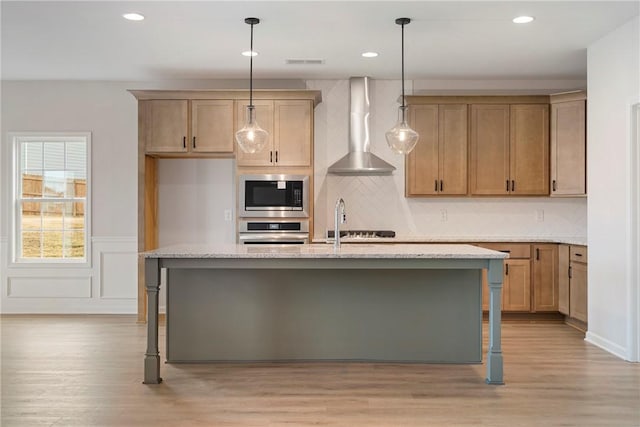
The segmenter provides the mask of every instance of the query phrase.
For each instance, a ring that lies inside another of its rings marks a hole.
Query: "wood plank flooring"
[[[2,398],[2,426],[357,426],[640,426],[640,365],[625,362],[583,341],[583,335],[571,327],[556,323],[511,322],[503,324],[503,344],[506,386],[489,386],[484,383],[485,365],[447,365],[340,363],[161,365],[164,384],[150,386],[141,384],[147,326],[137,323],[134,316],[1,316]],[[161,331],[161,355],[164,351],[164,327]]]

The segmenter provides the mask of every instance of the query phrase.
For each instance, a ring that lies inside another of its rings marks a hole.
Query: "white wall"
[[[637,295],[639,284],[632,273],[637,267],[638,260],[633,248],[637,243],[632,241],[633,222],[638,220],[637,206],[631,205],[632,195],[639,190],[637,180],[633,182],[632,177],[639,167],[632,145],[639,142],[632,138],[632,106],[640,101],[640,21],[637,17],[588,47],[588,172],[589,200],[588,204],[589,252],[589,269],[588,273],[589,289],[589,325],[588,340],[622,357],[633,359],[638,338],[637,324],[634,320],[638,310],[637,303],[630,303],[630,295]]]
[[[137,101],[126,89],[205,89],[246,88],[247,82],[242,80],[126,82],[2,81],[0,167],[1,198],[0,223],[0,275],[3,312],[62,313],[136,313],[137,306]],[[20,267],[9,264],[9,218],[12,204],[9,198],[9,169],[11,154],[7,133],[23,131],[59,132],[64,131],[88,131],[92,133],[92,250],[89,267],[49,268]],[[206,216],[185,218],[191,221],[201,221],[190,233],[189,239],[201,238],[205,244],[210,239],[230,240],[234,229],[218,221],[224,215],[213,201],[219,196],[225,200],[224,207],[232,206],[230,161],[194,161],[192,168],[177,160],[176,165],[160,168],[161,220],[169,225],[160,237],[162,241],[171,242],[179,238],[185,230],[177,221],[184,212],[203,212]],[[297,80],[263,80],[256,82],[256,88],[304,88],[304,82]],[[173,199],[168,193],[182,184],[195,186],[195,193],[176,192]],[[177,175],[182,175],[182,181],[165,185]]]
[[[336,198],[341,197],[346,201],[348,229],[384,229],[396,231],[398,236],[423,236],[441,238],[469,237],[494,239],[539,237],[572,238],[585,238],[587,233],[586,198],[404,198],[404,157],[391,153],[383,134],[396,123],[397,117],[398,97],[401,92],[400,81],[373,80],[370,87],[371,111],[371,151],[397,168],[392,176],[346,176],[326,175],[326,168],[347,153],[349,80],[316,80],[306,82],[309,88],[323,90],[323,101],[316,109],[315,158],[315,238],[323,238],[327,228],[333,229],[333,208]],[[483,81],[446,81],[430,82],[416,81],[413,86],[427,87],[446,93],[453,92],[458,84],[470,91],[481,90]],[[537,81],[520,81],[521,87],[519,93],[527,92],[527,87],[536,88],[555,85]],[[491,83],[497,91],[509,93],[513,82],[506,81],[502,86]],[[568,81],[566,88],[575,87],[576,81]]]

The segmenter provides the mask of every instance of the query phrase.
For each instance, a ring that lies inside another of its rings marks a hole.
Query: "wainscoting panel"
[[[91,277],[57,277],[53,278],[37,277],[8,277],[7,294],[7,298],[91,298]]]

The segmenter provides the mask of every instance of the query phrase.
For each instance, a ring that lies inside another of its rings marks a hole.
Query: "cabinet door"
[[[145,100],[147,101],[140,101],[145,103],[145,118],[144,123],[146,136],[145,147],[146,153],[187,152],[188,112],[188,100]]]
[[[274,104],[274,149],[273,160],[276,165],[281,166],[298,166],[307,167],[312,165],[312,122],[312,114],[313,110],[311,101],[303,100],[276,100]]]
[[[438,159],[439,152],[438,145],[438,105],[412,105],[410,108],[410,116],[409,118],[411,125],[420,135],[419,140],[416,146],[409,154],[406,158],[406,164],[407,168],[406,173],[406,191],[408,196],[421,195],[437,195],[439,188]]]
[[[533,245],[533,291],[534,295],[533,302],[534,303],[533,312],[558,311],[559,304],[558,273],[558,246],[553,244]]]
[[[531,306],[530,295],[530,260],[508,259],[505,263],[503,291],[503,311],[530,311]]]
[[[510,112],[510,165],[511,193],[517,195],[544,195],[549,193],[549,106],[545,104],[534,104],[530,105],[511,105]]]
[[[467,105],[439,105],[439,124],[438,128],[439,138],[439,150],[440,194],[451,195],[463,195],[467,194],[467,137],[468,133],[467,120]]]
[[[470,194],[475,195],[504,195],[509,193],[505,183],[509,180],[509,105],[471,105],[470,156]]]
[[[584,100],[559,103],[551,105],[551,188],[551,195],[586,195],[586,139],[585,135],[586,119],[586,106]]]
[[[570,300],[569,315],[571,317],[584,322],[588,322],[587,307],[587,265],[581,263],[571,262],[570,295]]]
[[[240,147],[236,151],[236,160],[238,166],[268,166],[273,165],[274,158],[274,153],[273,142],[274,138],[273,129],[273,112],[274,106],[273,101],[265,100],[254,100],[253,103],[255,107],[256,115],[256,120],[262,129],[268,132],[269,135],[267,143],[261,152],[254,153],[245,153]],[[243,127],[246,119],[246,108],[249,103],[248,99],[240,101],[236,101],[236,124],[234,132]]]
[[[232,153],[234,150],[234,141],[235,135],[233,116],[233,100],[193,100],[191,103],[191,135],[190,148],[192,152],[199,152],[210,153],[214,152],[225,153]]]
[[[559,245],[558,252],[558,311],[563,314],[569,315],[569,245]]]

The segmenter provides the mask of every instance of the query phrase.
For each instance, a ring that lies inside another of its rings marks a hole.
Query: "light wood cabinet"
[[[510,142],[509,133],[509,105],[484,105],[471,105],[470,132],[470,154],[469,158],[470,190],[471,195],[509,195],[509,146]]]
[[[269,133],[267,145],[261,152],[250,154],[237,150],[237,163],[240,167],[263,166],[281,166],[308,167],[312,165],[313,139],[313,102],[308,100],[253,100],[256,108],[256,119],[259,125]],[[248,104],[248,100],[236,101],[236,127],[241,128],[244,122],[246,108]]]
[[[533,272],[532,277],[533,299],[533,304],[532,311],[537,312],[554,312],[559,310],[558,263],[558,245],[554,244],[536,244],[532,246],[532,260]]]
[[[208,153],[214,152],[221,153],[231,153],[234,151],[235,133],[233,116],[234,110],[234,105],[233,100],[193,100],[191,103],[191,129],[190,148],[191,152]]]
[[[545,104],[531,104],[529,105],[511,105],[510,110],[510,193],[514,195],[544,195],[549,194],[549,106]]]
[[[444,105],[417,105],[411,107],[409,119],[413,128],[419,133],[420,138],[416,147],[406,158],[406,196],[443,195],[467,195],[467,104],[446,104]]]
[[[586,323],[588,319],[587,312],[587,264],[576,262],[571,262],[570,269],[570,289],[569,293],[570,297],[569,316]]]
[[[588,264],[588,255],[586,246],[572,245],[559,245],[559,311],[569,317],[585,323],[588,321],[588,300],[587,296],[588,290],[587,276]]]
[[[551,124],[550,128],[551,146],[551,196],[573,196],[586,194],[586,107],[585,94],[581,94],[580,99],[563,102],[557,102],[552,95],[551,100]],[[565,98],[561,98],[557,101],[561,101]]]
[[[150,100],[140,101],[144,111],[143,116],[143,129],[145,133],[145,153],[155,155],[186,153],[234,153],[233,106],[233,100],[172,100]]]
[[[143,117],[143,123],[145,135],[145,151],[148,153],[183,153],[187,152],[188,125],[188,100],[149,100],[145,101],[141,101],[140,110]]]
[[[531,309],[531,263],[530,259],[531,247],[529,244],[519,243],[478,243],[477,246],[508,253],[510,258],[504,260],[502,299],[501,305],[503,311],[529,312]],[[489,292],[486,271],[483,271],[483,310],[488,312],[489,306]]]
[[[570,289],[569,282],[569,245],[560,244],[558,248],[558,311],[565,315],[569,315],[569,293]]]
[[[480,104],[471,106],[470,147],[470,194],[475,195],[548,195],[549,169],[549,137],[549,110],[547,104]]]

